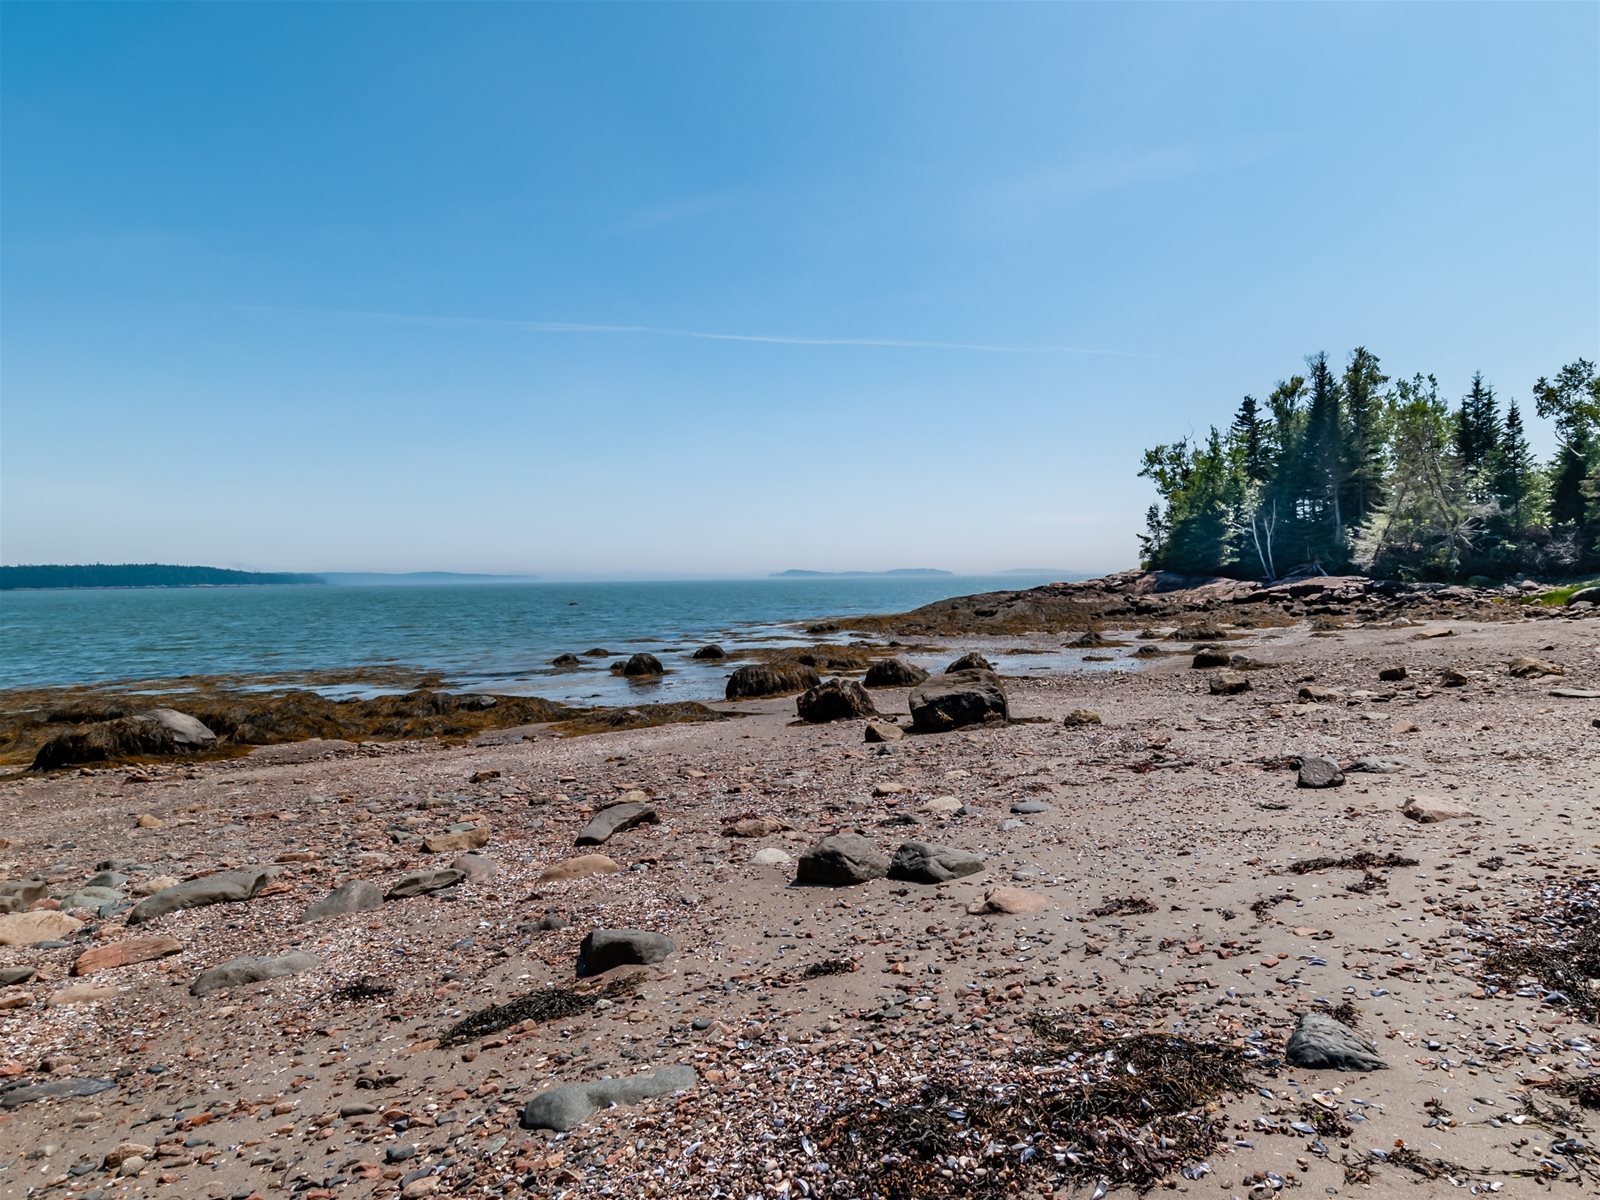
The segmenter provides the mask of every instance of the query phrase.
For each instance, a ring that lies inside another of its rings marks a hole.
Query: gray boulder
[[[1365,1071],[1386,1069],[1387,1065],[1378,1055],[1376,1043],[1323,1012],[1309,1011],[1301,1013],[1287,1043],[1285,1056],[1290,1064],[1303,1068]]]
[[[302,922],[309,922],[340,915],[371,910],[381,907],[384,900],[383,892],[373,883],[363,880],[351,880],[342,884],[325,897],[309,906],[298,919]]]
[[[888,869],[888,878],[926,884],[937,884],[978,873],[983,870],[983,859],[977,854],[953,848],[932,846],[917,842],[906,842],[899,847]]]
[[[675,943],[665,935],[649,931],[596,929],[586,936],[580,948],[576,969],[578,978],[597,975],[620,966],[631,965],[648,965],[664,960],[676,950]]]
[[[1345,777],[1337,763],[1329,759],[1313,755],[1301,756],[1297,780],[1297,787],[1317,789],[1337,787],[1344,785]]]
[[[871,840],[860,835],[843,833],[824,837],[804,853],[798,862],[795,882],[800,885],[837,887],[857,885],[886,876],[889,865],[888,861]]]
[[[138,716],[139,720],[155,723],[169,732],[175,744],[182,749],[193,749],[201,747],[216,740],[216,734],[195,717],[170,708],[155,708]]]
[[[35,877],[26,879],[0,881],[0,914],[24,911],[33,903],[43,898],[47,893],[49,884],[45,879]]]
[[[464,872],[449,868],[408,873],[395,882],[383,898],[387,901],[409,898],[438,892],[463,882],[466,877]]]
[[[846,720],[876,715],[876,710],[872,700],[861,684],[852,681],[834,678],[807,690],[797,699],[797,713],[800,718],[809,723],[826,723],[838,720]]]
[[[918,732],[940,732],[992,720],[1003,721],[1009,718],[1008,700],[1000,680],[991,670],[973,669],[933,676],[911,690],[909,701],[913,729]]]
[[[195,996],[204,996],[216,991],[294,975],[316,967],[319,960],[311,954],[301,950],[277,957],[264,956],[242,957],[205,970],[191,984],[190,993]]]
[[[1192,660],[1192,667],[1198,669],[1207,669],[1231,666],[1231,655],[1225,650],[1216,646],[1202,646],[1197,649]]]
[[[38,1100],[73,1098],[89,1096],[113,1089],[116,1085],[115,1080],[90,1078],[71,1078],[36,1082],[17,1080],[0,1087],[0,1110],[13,1110]]]
[[[1591,603],[1600,605],[1600,586],[1582,588],[1570,595],[1566,603],[1570,605],[1585,603]]]
[[[867,669],[863,684],[868,688],[912,687],[929,678],[929,672],[921,667],[898,658],[877,660]]]
[[[1251,681],[1245,674],[1231,669],[1225,669],[1219,671],[1209,679],[1209,689],[1212,695],[1235,695],[1251,690]]]
[[[821,683],[820,677],[813,667],[796,663],[756,663],[739,667],[729,675],[724,698],[732,700],[780,695],[804,691]]]
[[[971,652],[956,659],[945,668],[945,674],[953,674],[964,671],[977,670],[994,672],[994,665],[984,656],[976,652]]]
[[[659,824],[659,815],[654,806],[645,802],[628,802],[609,806],[596,813],[574,840],[576,845],[602,845],[616,834],[643,824]]]
[[[242,902],[253,898],[275,873],[273,867],[251,866],[224,871],[197,879],[186,880],[143,899],[131,909],[127,921],[128,925],[138,925],[176,911],[220,903]]]
[[[615,1105],[636,1104],[645,1100],[693,1089],[698,1082],[694,1067],[678,1064],[624,1079],[610,1078],[553,1088],[534,1097],[525,1105],[521,1118],[521,1125],[527,1129],[547,1129],[566,1133],[579,1126],[597,1111]]]

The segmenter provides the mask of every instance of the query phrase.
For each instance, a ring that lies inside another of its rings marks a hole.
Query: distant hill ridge
[[[150,563],[146,564],[27,565],[0,567],[0,590],[37,589],[231,586],[273,584],[320,585],[325,582],[321,575],[309,574],[254,572],[211,567]]]

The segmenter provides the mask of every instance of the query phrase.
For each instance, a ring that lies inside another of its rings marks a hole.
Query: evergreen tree
[[[1307,359],[1309,403],[1294,486],[1298,512],[1304,525],[1305,558],[1331,565],[1347,561],[1346,526],[1341,500],[1346,488],[1350,455],[1346,445],[1340,384],[1328,364],[1325,352]]]
[[[1509,404],[1489,462],[1489,490],[1499,505],[1512,540],[1516,541],[1532,525],[1538,522],[1537,497],[1538,468],[1536,459],[1528,442],[1517,402],[1513,399]]]
[[[1454,443],[1457,454],[1468,483],[1469,494],[1477,502],[1487,501],[1491,492],[1487,469],[1495,450],[1499,432],[1499,412],[1493,388],[1484,380],[1481,371],[1474,373],[1469,391],[1462,399],[1455,417]]]
[[[1349,425],[1347,474],[1348,481],[1346,506],[1352,528],[1364,524],[1371,513],[1384,500],[1385,444],[1383,388],[1389,378],[1381,373],[1378,358],[1363,347],[1357,347],[1350,355],[1342,382]]]
[[[1553,381],[1542,376],[1533,387],[1538,415],[1554,421],[1559,445],[1550,469],[1550,524],[1570,545],[1570,566],[1582,568],[1600,559],[1600,499],[1588,485],[1600,451],[1600,377],[1591,361],[1580,359],[1562,368]]]
[[[1273,466],[1266,427],[1260,415],[1258,402],[1247,394],[1242,400],[1230,431],[1231,438],[1240,455],[1240,467],[1247,479],[1253,482],[1262,482],[1270,476]]]

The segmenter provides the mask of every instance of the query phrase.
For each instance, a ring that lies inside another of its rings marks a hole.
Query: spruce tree
[[[1491,491],[1486,469],[1494,453],[1499,433],[1499,413],[1494,391],[1479,372],[1474,373],[1469,391],[1462,399],[1455,415],[1454,443],[1459,462],[1467,480],[1469,494],[1473,500],[1480,503],[1488,499]]]
[[[1389,378],[1381,373],[1378,357],[1359,346],[1350,354],[1343,380],[1344,397],[1348,418],[1347,508],[1349,525],[1359,528],[1384,500],[1385,432],[1383,425],[1384,404],[1382,390]]]
[[[1550,468],[1550,524],[1561,536],[1571,539],[1573,566],[1583,568],[1596,561],[1600,554],[1595,544],[1600,537],[1600,496],[1592,495],[1588,484],[1596,456],[1600,456],[1600,377],[1591,361],[1581,359],[1562,368],[1553,381],[1542,376],[1533,387],[1538,415],[1554,421],[1559,447]]]
[[[1489,462],[1489,489],[1498,502],[1512,541],[1520,540],[1525,530],[1539,521],[1534,501],[1536,497],[1537,462],[1528,442],[1517,402],[1514,398],[1509,404]]]
[[[1258,402],[1252,396],[1246,395],[1241,402],[1230,431],[1232,442],[1238,449],[1242,468],[1248,481],[1261,482],[1268,478],[1272,470],[1272,463],[1265,426],[1260,414]]]

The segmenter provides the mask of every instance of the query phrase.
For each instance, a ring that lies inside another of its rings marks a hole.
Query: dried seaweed
[[[807,965],[802,972],[802,978],[809,979],[851,973],[857,970],[857,964],[849,959],[838,958],[824,960]]]
[[[1518,925],[1479,931],[1479,935],[1490,943],[1482,966],[1487,981],[1515,989],[1523,980],[1534,980],[1544,991],[1544,1002],[1568,1008],[1588,1022],[1600,1022],[1600,993],[1591,982],[1600,977],[1600,880],[1579,880],[1552,889],[1531,917]]]
[[[1145,898],[1139,897],[1127,897],[1110,900],[1088,912],[1087,916],[1099,918],[1122,915],[1139,915],[1157,912],[1157,906]]]
[[[445,1031],[439,1040],[442,1047],[484,1037],[524,1022],[541,1023],[573,1017],[588,1012],[602,999],[612,999],[631,992],[639,985],[635,976],[609,982],[602,988],[546,988],[504,1003],[480,1010],[464,1018]]]
[[[335,986],[329,993],[329,999],[334,1002],[351,1003],[365,1003],[390,997],[397,991],[394,986],[376,981],[369,976],[363,975]]]
[[[1382,867],[1392,868],[1418,866],[1418,860],[1394,853],[1380,855],[1363,850],[1342,857],[1320,856],[1291,863],[1285,870],[1298,875],[1329,869],[1354,869],[1369,870]]]

